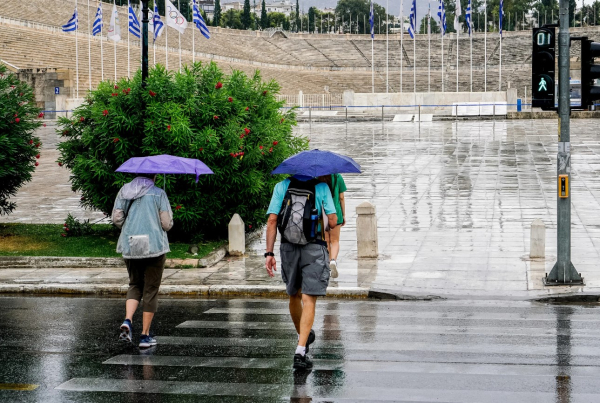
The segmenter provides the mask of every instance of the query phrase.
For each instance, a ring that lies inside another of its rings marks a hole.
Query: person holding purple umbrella
[[[121,188],[116,198],[112,214],[112,221],[121,231],[117,246],[117,252],[122,254],[125,261],[129,276],[129,288],[127,294],[125,319],[120,328],[119,340],[131,343],[133,330],[133,316],[142,300],[143,304],[142,327],[139,348],[147,348],[156,345],[157,341],[150,334],[150,327],[158,305],[158,294],[166,259],[166,253],[170,252],[169,243],[167,233],[173,226],[173,214],[166,193],[155,185],[156,174],[138,174],[135,179]]]

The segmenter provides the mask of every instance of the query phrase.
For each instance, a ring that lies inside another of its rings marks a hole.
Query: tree
[[[260,23],[261,27],[263,30],[269,27],[269,18],[267,14],[265,0],[263,0],[262,3],[261,16]]]
[[[242,10],[229,9],[222,15],[221,22],[221,27],[233,29],[240,29],[238,30],[244,29],[242,22]]]
[[[283,178],[271,175],[271,171],[286,158],[308,148],[308,140],[293,135],[292,128],[295,123],[295,115],[292,111],[282,112],[283,102],[275,99],[280,87],[275,81],[263,82],[258,71],[249,77],[241,71],[233,71],[228,77],[213,63],[206,64],[197,63],[173,74],[160,65],[150,70],[146,88],[142,86],[140,71],[132,79],[124,78],[117,82],[105,81],[89,93],[86,102],[74,111],[73,117],[59,119],[60,131],[65,141],[59,144],[59,161],[70,170],[72,188],[83,193],[82,206],[110,214],[119,188],[132,179],[131,175],[114,172],[117,168],[131,157],[167,154],[203,160],[215,174],[200,176],[198,184],[194,175],[167,175],[158,177],[157,186],[165,187],[174,213],[175,227],[169,235],[174,239],[189,240],[224,237],[227,231],[227,223],[235,213],[240,214],[246,224],[256,227],[266,221],[265,213],[274,185]]]
[[[216,26],[220,26],[221,20],[221,9],[220,0],[215,0],[215,6],[213,16],[213,25]]]
[[[243,11],[241,20],[243,28],[244,29],[246,30],[250,28],[252,23],[250,2],[249,0],[245,0],[244,3]]]
[[[42,125],[41,121],[36,119],[41,117],[39,108],[35,107],[35,98],[33,90],[30,86],[18,79],[16,75],[8,71],[6,65],[0,64],[0,215],[7,215],[13,211],[16,206],[14,202],[9,201],[10,197],[15,195],[20,187],[25,183],[31,180],[31,175],[37,165],[36,158],[40,158],[40,139],[34,136],[35,129]]]
[[[427,16],[424,16],[421,21],[420,25],[419,34],[428,34],[427,30],[428,18]],[[431,31],[429,32],[433,33],[431,34],[439,32],[439,28],[438,25],[433,16],[432,15],[430,22]]]
[[[310,33],[314,33],[315,29],[315,9],[314,7],[310,7],[308,11],[308,32]]]
[[[288,30],[289,28],[289,20],[286,16],[285,14],[277,12],[273,12],[268,14],[268,18],[269,24],[270,27],[275,28],[279,27],[280,28],[285,29],[286,23],[287,22]]]
[[[301,27],[300,15],[299,6],[299,0],[296,0],[295,20],[295,31],[298,33]]]
[[[340,22],[343,21],[343,27],[344,32],[361,33],[368,32],[370,29],[369,23],[370,7],[370,0],[339,0],[336,7],[336,13]],[[391,15],[387,15],[385,8],[374,2],[373,6],[374,10],[375,32],[376,34],[380,32],[384,33],[387,19],[391,21],[395,18]]]

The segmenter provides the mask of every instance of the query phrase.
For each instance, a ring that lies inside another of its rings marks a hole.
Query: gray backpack
[[[316,185],[320,183],[315,179],[304,182],[290,177],[290,184],[284,198],[278,217],[277,223],[278,229],[284,239],[283,242],[286,242],[299,245],[305,245],[317,239],[317,228],[319,219],[315,204]]]

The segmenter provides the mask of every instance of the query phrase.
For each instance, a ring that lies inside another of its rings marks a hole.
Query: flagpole
[[[193,48],[193,63],[195,63],[195,31],[192,27],[193,37],[193,42],[192,40]],[[195,0],[194,3],[195,5]]]
[[[502,34],[500,37],[500,54],[499,58],[500,62],[499,67],[499,91],[501,91],[502,72]]]
[[[428,1],[428,25],[427,29],[428,37],[428,92],[431,92],[430,84],[431,80],[431,71],[430,66],[431,62],[430,58],[431,48],[431,28],[430,24],[431,16],[430,1]]]
[[[130,12],[129,8],[131,7],[130,0],[128,3],[128,7],[127,26],[127,53],[128,57],[127,62],[127,69],[128,73],[127,75],[129,79],[130,77],[130,32],[129,28],[130,28],[129,24],[130,24],[129,20],[130,18],[129,14]]]
[[[484,11],[485,15],[484,24],[485,24],[484,29],[484,92],[487,92],[487,0],[486,0],[484,4]]]
[[[115,83],[117,80],[117,66],[116,47],[116,40],[113,41],[114,45],[114,73]],[[118,22],[118,21],[115,15],[115,25],[114,29],[116,33],[116,25]],[[115,11],[116,9],[116,0],[114,0],[113,3],[115,7]]]
[[[387,0],[386,7],[386,93],[389,93],[389,0]],[[357,21],[357,30],[358,28],[358,20]],[[358,15],[357,18],[358,19]]]
[[[179,34],[179,72],[181,73],[182,60],[181,45],[181,32],[179,31],[178,30]],[[178,9],[179,13],[181,13],[180,10],[180,0],[178,0]]]
[[[77,16],[76,17],[76,31],[75,29],[76,35],[76,93],[78,99],[79,97],[79,80],[78,59],[78,39],[79,23],[78,18],[79,20],[79,16],[77,8],[77,0],[75,0],[75,8]]]
[[[90,7],[89,0],[87,1],[88,15],[88,59],[89,79],[89,88],[91,91],[92,85],[91,64],[91,40],[90,19]]]
[[[166,27],[165,25],[166,37],[165,47],[166,67],[167,72],[169,68],[168,61],[169,57],[168,44],[168,20],[167,11],[166,0],[165,1],[165,19]]]
[[[472,35],[473,37],[472,23],[470,22],[471,25],[470,30],[470,92],[474,91],[473,90],[473,48]],[[471,9],[471,17],[470,17],[472,20],[472,13],[473,11]]]
[[[456,61],[457,65],[456,70],[456,92],[459,92],[459,39],[460,23],[457,23],[457,25],[459,29],[457,29],[456,37],[457,41],[456,56]],[[457,21],[458,22],[458,17],[456,17]],[[461,0],[456,0],[459,1]]]
[[[413,61],[414,59],[413,68],[413,91],[416,95],[416,67],[417,69],[416,62],[416,29],[415,30],[414,34],[413,43]],[[416,28],[416,12],[416,8],[415,6],[414,17],[414,22],[415,28]]]
[[[100,32],[101,52],[101,77],[102,81],[104,81],[104,77],[103,60],[103,41],[104,43],[103,36],[103,20],[100,26]],[[99,6],[101,6],[101,0],[99,0]],[[103,14],[102,12],[102,16],[103,18]]]
[[[371,63],[372,69],[372,93],[374,93],[374,40],[372,35],[372,59]]]
[[[404,20],[403,15],[403,0],[401,0],[400,5],[401,27],[401,47],[400,51],[401,55],[400,62],[400,93],[404,92],[403,91],[403,56],[404,52],[403,43]]]
[[[444,30],[445,32],[443,25],[443,14],[442,17],[440,20],[441,44],[441,51],[442,49],[441,56],[442,61],[441,64],[442,84],[442,92],[445,92],[444,79]],[[445,11],[443,10],[442,10],[442,14]],[[439,0],[442,1],[444,0]]]

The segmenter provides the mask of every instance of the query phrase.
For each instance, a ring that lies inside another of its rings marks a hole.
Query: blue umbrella
[[[301,152],[283,161],[271,174],[280,174],[303,175],[313,177],[328,175],[336,173],[361,173],[360,165],[355,162],[352,158],[329,151],[321,151],[317,149],[314,150]]]
[[[196,181],[198,183],[199,175],[206,174],[213,174],[212,170],[206,166],[203,162],[199,160],[168,155],[156,155],[158,156],[140,157],[135,157],[128,160],[119,167],[115,172],[120,172],[140,174],[189,174],[196,175]]]

